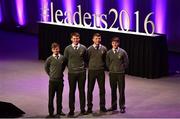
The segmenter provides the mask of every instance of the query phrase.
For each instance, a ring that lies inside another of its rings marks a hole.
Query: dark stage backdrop
[[[41,5],[39,4],[44,0],[25,0],[21,0],[24,1],[24,13],[23,15],[26,22],[25,25],[21,26],[17,23],[16,2],[14,2],[19,0],[0,0],[0,28],[10,30],[38,34],[38,26],[37,21],[41,20],[40,19],[40,15]],[[165,25],[165,34],[167,35],[168,49],[172,51],[180,52],[180,13],[180,9],[179,4],[180,6],[180,1],[178,0],[161,0],[163,2],[167,2],[166,3],[162,9],[162,11],[166,11],[164,12],[165,18],[165,22],[164,27]],[[144,19],[148,13],[152,11],[154,12],[152,9],[152,2],[153,0],[132,0],[133,1],[131,4],[132,9],[132,13],[133,13],[138,10],[139,10],[140,16],[139,20],[144,20]],[[101,0],[102,2],[101,4],[103,13],[107,13],[109,9],[114,8],[120,11],[122,9],[117,6],[121,5],[123,0]],[[94,0],[72,0],[70,0],[75,2],[73,6],[75,9],[77,5],[81,5],[82,9],[82,12],[88,11],[87,12],[93,13],[93,8],[97,1],[95,0],[96,2],[92,2]],[[54,2],[54,8],[57,9],[65,10],[64,5],[65,1],[68,1],[66,0],[49,0],[50,1]],[[143,24],[143,22],[140,22],[140,31],[144,31]],[[109,23],[111,23],[113,19],[108,19]],[[133,25],[132,30],[136,29]],[[135,20],[134,19],[133,24],[135,24]],[[124,2],[128,1],[129,0],[124,0]],[[160,0],[155,0],[153,1],[160,1]],[[154,15],[157,14],[156,12]],[[45,0],[43,1],[47,1],[49,1]]]

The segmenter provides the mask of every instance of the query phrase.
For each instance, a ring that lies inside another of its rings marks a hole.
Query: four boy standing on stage
[[[93,39],[93,45],[91,45],[88,49],[83,45],[79,43],[80,41],[80,37],[79,33],[75,32],[74,32],[72,33],[71,34],[71,38],[72,44],[66,47],[64,51],[64,56],[66,60],[63,62],[67,61],[68,72],[69,90],[70,88],[69,95],[69,106],[70,110],[68,114],[68,116],[73,116],[74,114],[75,106],[75,94],[76,86],[77,82],[78,84],[80,103],[81,114],[83,115],[87,114],[92,113],[93,103],[92,105],[93,97],[93,90],[95,85],[96,79],[99,87],[100,105],[100,111],[103,112],[112,111],[117,110],[117,96],[116,91],[118,85],[119,93],[119,104],[120,112],[123,113],[125,112],[125,93],[124,95],[125,87],[125,69],[127,68],[128,64],[128,56],[124,49],[119,48],[119,44],[120,42],[118,37],[116,37],[112,38],[112,49],[107,52],[107,51],[106,47],[101,44],[101,36],[98,32],[93,35],[92,41]],[[111,108],[107,110],[105,106],[105,70],[106,64],[109,70],[109,74],[111,91]],[[87,97],[88,105],[87,103],[88,109],[86,113],[85,106],[85,92],[86,72],[85,65],[88,60],[88,88]],[[53,94],[49,93],[49,99],[51,99],[51,101],[49,101],[49,112],[50,116],[52,115],[54,110],[52,105],[53,105],[52,101],[54,97],[54,92]],[[46,64],[45,62],[46,71],[49,75],[50,66],[49,59],[53,59],[52,55],[51,57],[47,59]],[[60,115],[65,115],[62,111],[62,106],[60,102],[59,107],[58,112],[56,112]],[[64,65],[58,65],[58,62],[56,67],[60,66],[59,67],[63,69],[62,71],[61,69],[61,74],[62,76],[64,70]],[[60,96],[61,101],[62,103],[62,93],[61,91],[59,96]],[[54,72],[57,72],[58,68],[54,68]],[[62,89],[60,90],[62,91],[63,87],[63,85],[60,86]]]

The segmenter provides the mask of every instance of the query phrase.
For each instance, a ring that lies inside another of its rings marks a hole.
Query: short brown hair
[[[80,34],[76,32],[72,32],[70,35],[72,39],[73,36],[77,37],[80,37]]]
[[[119,37],[113,37],[111,40],[111,42],[118,42],[119,44],[120,40]]]
[[[59,47],[59,44],[55,42],[53,44],[52,42],[51,48],[54,48]]]
[[[93,35],[93,39],[95,36],[100,37],[102,36],[98,33],[94,33]]]

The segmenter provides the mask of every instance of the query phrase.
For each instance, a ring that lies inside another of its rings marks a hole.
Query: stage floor
[[[26,113],[23,117],[28,117],[43,118],[48,115],[47,100],[48,102],[48,77],[44,70],[44,62],[38,60],[38,45],[37,36],[27,35],[15,33],[0,31],[1,40],[0,47],[0,101],[13,103],[15,105]],[[149,79],[137,77],[126,75],[126,113],[124,114],[119,113],[118,111],[114,113],[110,112],[104,113],[99,113],[99,92],[97,82],[94,91],[94,95],[93,102],[94,106],[93,109],[94,113],[89,115],[79,116],[79,118],[160,118],[158,117],[164,118],[168,117],[171,118],[175,118],[180,117],[180,92],[179,94],[180,86],[180,74],[177,72],[167,77],[163,77],[159,79]],[[63,106],[63,111],[67,114],[69,110],[68,105],[68,94],[69,90],[67,76],[67,70],[66,68],[64,79]],[[109,83],[108,74],[106,71],[106,107],[109,108],[111,99],[110,88]],[[75,111],[77,115],[79,112],[79,99],[78,90],[76,90],[76,107]],[[87,88],[87,81],[86,86]]]

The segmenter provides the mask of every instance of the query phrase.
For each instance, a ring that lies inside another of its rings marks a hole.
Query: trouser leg
[[[116,74],[111,73],[109,74],[110,80],[111,94],[111,107],[113,108],[117,108],[117,78]]]
[[[60,114],[62,111],[62,100],[63,88],[64,86],[63,81],[61,81],[57,83],[57,91],[56,95],[57,107],[57,114]]]
[[[50,115],[53,115],[54,111],[54,103],[53,102],[55,94],[55,87],[54,82],[50,81],[49,82],[49,93],[48,106],[48,110]]]
[[[87,98],[88,104],[87,105],[89,110],[92,110],[93,104],[92,105],[93,97],[93,92],[95,84],[96,78],[96,76],[94,72],[89,70],[88,73],[88,91]]]
[[[86,72],[81,72],[83,73],[79,73],[78,78],[78,86],[79,92],[80,106],[81,111],[85,111],[85,86],[86,76]]]
[[[121,108],[125,108],[125,74],[120,74],[118,77],[118,81],[119,95],[119,107]]]
[[[69,86],[69,107],[71,112],[74,112],[75,108],[74,104],[75,106],[75,96],[76,86],[77,78],[76,80],[76,75],[72,73],[70,73],[68,74]]]
[[[99,93],[100,91],[99,95],[100,99],[100,109],[104,109],[105,107],[105,74],[103,70],[101,70],[97,72],[97,80],[99,88]]]

